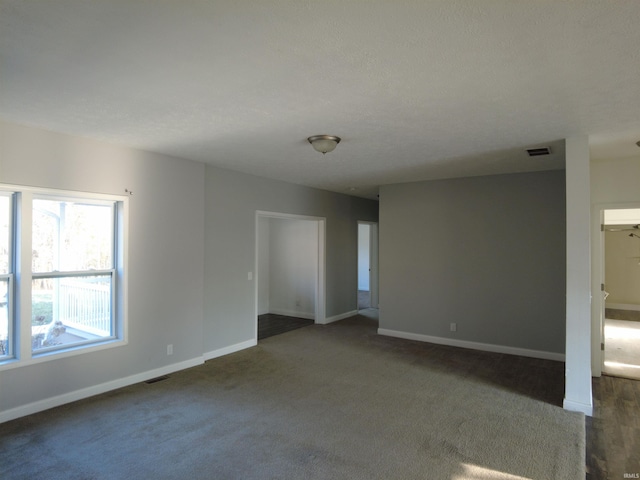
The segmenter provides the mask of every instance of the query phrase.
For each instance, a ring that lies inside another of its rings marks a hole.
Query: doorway
[[[640,209],[611,209],[603,211],[602,233],[601,237],[602,247],[602,300],[601,312],[603,345],[604,343],[602,371],[604,374],[640,380]]]
[[[357,305],[358,311],[370,309],[377,309],[379,304],[378,299],[378,223],[370,222],[358,221],[358,292]]]
[[[316,323],[325,323],[325,219],[321,218],[259,211],[256,215],[256,291],[255,296],[256,339],[258,340]]]

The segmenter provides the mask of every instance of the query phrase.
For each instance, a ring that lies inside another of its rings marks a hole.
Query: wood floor
[[[314,320],[312,320],[273,314],[266,314],[258,316],[258,341],[269,337],[314,324]]]
[[[587,440],[587,480],[640,478],[640,382],[634,369],[608,366],[605,362],[605,367],[618,376],[604,375],[593,380],[594,416],[586,418]],[[637,364],[638,342],[629,338],[623,340],[611,338],[606,329],[609,325],[605,322],[605,333],[607,337],[605,344],[605,360],[609,361],[613,360],[624,364]],[[606,308],[606,322],[628,322],[631,327],[640,321],[640,312]],[[618,353],[616,349],[625,350]]]
[[[601,480],[632,478],[640,478],[640,381],[603,375],[601,378],[593,378],[594,416],[586,418],[587,449],[586,454],[587,480]]]

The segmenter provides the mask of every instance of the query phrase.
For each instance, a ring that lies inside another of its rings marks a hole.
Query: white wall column
[[[591,379],[591,310],[590,203],[590,166],[588,136],[566,138],[566,251],[567,273],[566,296],[566,368],[564,409],[579,411],[591,416],[593,409]]]

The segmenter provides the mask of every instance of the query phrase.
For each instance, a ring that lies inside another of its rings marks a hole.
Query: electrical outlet
[[[167,355],[173,355],[173,346],[172,344],[168,344],[167,347]]]
[[[450,326],[450,331],[452,332],[456,332],[457,330],[457,324],[455,323],[451,323]]]
[[[248,279],[249,281],[253,280],[253,272],[248,272]]]

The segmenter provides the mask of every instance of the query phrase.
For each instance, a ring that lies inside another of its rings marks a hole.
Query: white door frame
[[[379,288],[378,265],[378,222],[358,221],[357,224],[368,225],[370,226],[369,235],[369,269],[370,306],[373,308],[379,308]],[[356,297],[357,295],[357,289],[356,287]]]
[[[591,287],[591,325],[592,349],[591,360],[592,376],[600,377],[604,367],[604,316],[605,308],[604,293],[601,289],[601,285],[605,283],[605,266],[604,233],[600,228],[604,221],[604,210],[636,209],[640,208],[640,203],[636,202],[629,203],[610,203],[594,204],[592,210],[592,224],[591,247],[592,264]]]
[[[259,277],[258,273],[259,267],[259,222],[260,218],[270,218],[312,221],[316,222],[318,229],[317,275],[316,282],[314,322],[317,324],[326,324],[326,299],[325,295],[326,289],[325,275],[326,261],[326,218],[320,217],[290,214],[257,210],[255,218],[255,295],[254,314],[255,322],[255,336],[256,342],[258,337],[257,328],[258,306],[259,300],[258,296],[259,292]]]

